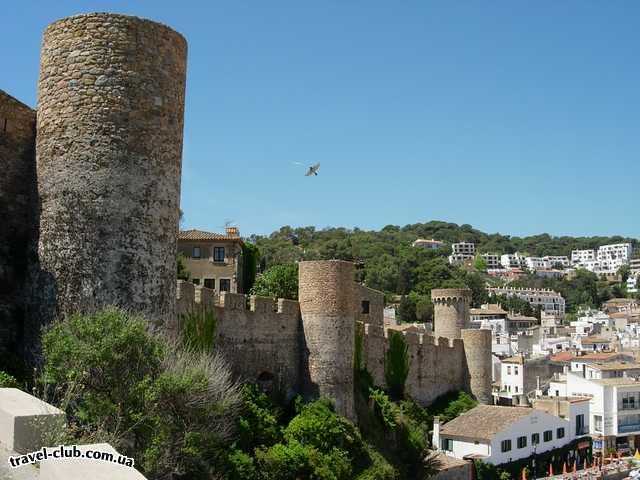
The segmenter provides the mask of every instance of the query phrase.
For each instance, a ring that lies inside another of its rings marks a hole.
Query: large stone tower
[[[299,300],[304,334],[305,364],[304,372],[309,376],[305,381],[304,389],[307,396],[324,396],[334,400],[337,412],[351,419],[355,419],[354,400],[354,384],[353,369],[355,340],[355,294],[354,267],[352,263],[338,260],[329,261],[308,261],[299,263]]]
[[[492,332],[488,329],[466,329],[461,332],[463,341],[466,361],[466,366],[468,373],[468,387],[473,396],[482,404],[493,404],[492,389]]]
[[[45,30],[41,58],[37,128],[37,172],[41,209],[39,246],[40,270],[52,286],[56,298],[47,298],[61,315],[114,303],[145,315],[155,322],[167,321],[175,312],[175,261],[178,224],[187,43],[182,36],[164,25],[138,18],[106,13],[97,13],[66,18],[52,24]]]
[[[433,289],[431,293],[432,301],[434,305],[434,337],[446,337],[452,339],[461,338],[461,330],[470,327],[469,312],[469,307],[471,300],[471,290],[463,288],[461,289]]]

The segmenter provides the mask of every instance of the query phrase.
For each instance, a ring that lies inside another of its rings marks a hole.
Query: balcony
[[[639,432],[640,434],[640,423],[635,423],[637,424],[622,425],[618,425],[618,433],[626,433]]]

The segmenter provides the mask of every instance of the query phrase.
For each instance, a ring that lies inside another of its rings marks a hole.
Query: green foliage
[[[461,391],[454,391],[440,396],[429,406],[428,411],[431,417],[428,423],[433,424],[433,417],[438,416],[443,423],[447,422],[478,405],[478,402],[465,392]]]
[[[181,329],[182,341],[185,348],[192,349],[197,351],[212,352],[215,344],[215,333],[217,322],[215,310],[206,308],[196,308],[181,316]]]
[[[500,305],[505,311],[518,313],[522,315],[529,316],[534,316],[535,311],[529,302],[523,299],[519,298],[515,296],[499,295],[493,295],[490,300]]]
[[[182,280],[188,281],[190,277],[190,273],[186,266],[186,261],[185,257],[182,253],[178,253],[176,258],[177,272],[177,279]]]
[[[479,271],[482,272],[486,272],[487,268],[487,263],[485,259],[480,255],[475,256],[474,264],[474,268]]]
[[[108,441],[122,453],[134,457],[137,465],[149,475],[158,478],[177,473],[196,479],[210,478],[212,472],[219,471],[222,459],[226,459],[226,444],[231,440],[235,415],[240,400],[238,388],[232,380],[230,371],[222,357],[193,349],[185,350],[162,337],[147,332],[145,320],[118,309],[110,308],[90,315],[76,315],[53,324],[43,336],[44,367],[41,380],[47,400],[58,405],[66,411],[74,441]]]
[[[398,408],[381,389],[371,389],[369,398],[372,401],[374,412],[382,422],[385,428],[392,429],[397,426],[396,418],[399,412]]]
[[[409,363],[408,348],[403,335],[399,332],[390,330],[389,337],[389,348],[385,354],[384,367],[385,381],[392,397],[399,399],[403,398],[406,380],[409,372]]]
[[[5,371],[0,371],[0,388],[19,388],[19,384],[15,377],[4,372]]]
[[[119,421],[127,428],[136,423],[138,413],[143,411],[144,400],[139,389],[140,383],[160,373],[163,347],[160,341],[147,333],[145,320],[116,309],[112,308],[89,315],[75,315],[52,325],[42,338],[45,361],[42,381],[47,385],[54,385],[60,390],[65,392],[79,385],[72,413],[81,422],[87,424],[106,424],[106,429],[113,430]]]
[[[416,303],[414,299],[410,296],[403,295],[397,310],[398,316],[398,321],[402,323],[412,323],[417,321],[416,308]]]
[[[277,265],[270,268],[257,278],[251,290],[252,294],[260,296],[283,298],[296,300],[298,297],[298,268],[297,264],[288,264],[284,265]]]
[[[250,292],[255,282],[260,255],[259,249],[255,244],[244,242],[242,246],[242,253],[243,261],[242,259],[243,276],[242,274],[243,287],[242,292]]]
[[[282,431],[279,423],[281,419],[282,415],[281,409],[275,406],[269,397],[252,384],[243,385],[242,393],[243,401],[240,415],[237,421],[238,436],[237,447],[250,454],[256,446],[270,446],[282,440]]]

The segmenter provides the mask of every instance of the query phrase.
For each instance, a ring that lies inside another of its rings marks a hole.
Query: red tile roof
[[[178,237],[179,240],[206,241],[224,240],[227,241],[236,241],[243,242],[239,236],[233,236],[212,232],[208,232],[195,229],[190,230],[180,231]]]

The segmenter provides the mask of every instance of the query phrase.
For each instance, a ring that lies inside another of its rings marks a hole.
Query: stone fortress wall
[[[17,342],[21,341],[24,306],[22,299],[28,262],[33,244],[36,205],[35,178],[35,153],[36,111],[27,106],[0,90],[0,267],[0,354]]]
[[[311,397],[325,395],[335,400],[339,412],[353,419],[353,367],[357,329],[362,330],[363,361],[377,385],[385,386],[384,358],[388,348],[388,333],[383,327],[384,293],[354,283],[353,265],[348,262],[331,260],[300,263],[300,302],[226,293],[216,294],[211,290],[178,280],[177,311],[182,314],[197,308],[214,308],[217,317],[216,344],[228,359],[236,374],[247,380],[260,382],[271,379],[274,386],[288,396],[301,392]],[[454,390],[463,390],[472,394],[483,403],[491,403],[491,335],[489,330],[461,329],[461,338],[435,337],[431,335],[404,332],[410,359],[410,369],[406,386],[407,392],[421,404],[427,405],[441,395]],[[460,294],[460,290],[451,290],[450,295]]]
[[[356,330],[363,332],[363,358],[376,383],[384,386],[384,356],[389,344],[383,325],[384,295],[354,282],[354,265],[338,260],[299,263],[299,302],[225,293],[217,296],[210,290],[174,280],[179,206],[182,138],[187,44],[182,36],[163,25],[129,16],[99,13],[66,18],[51,25],[45,31],[42,50],[37,125],[35,111],[0,93],[0,157],[5,175],[0,177],[0,208],[8,228],[0,230],[0,349],[24,331],[38,332],[40,326],[60,316],[114,304],[147,317],[154,324],[179,334],[181,316],[195,309],[214,309],[217,318],[216,343],[238,375],[290,395],[301,392],[310,397],[325,395],[333,399],[340,414],[354,419],[354,366]],[[490,397],[491,351],[483,333],[468,333],[468,290],[434,290],[436,337],[406,333],[411,365],[406,390],[424,405],[443,393],[460,388],[471,392],[483,401]],[[28,301],[15,296],[20,289],[27,290]]]

